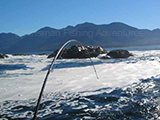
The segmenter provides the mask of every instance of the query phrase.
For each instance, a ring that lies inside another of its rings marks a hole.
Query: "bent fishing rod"
[[[37,120],[38,118],[37,119],[37,114],[39,109],[41,100],[45,86],[49,75],[51,71],[54,64],[55,64],[56,60],[63,51],[63,48],[68,44],[72,42],[76,42],[80,44],[82,46],[83,46],[82,43],[77,40],[70,40],[65,43],[63,45],[59,50],[55,57],[53,59],[47,73],[42,86],[38,99],[36,107],[34,114],[33,120]],[[88,52],[87,53],[87,54],[92,64],[95,74],[97,78],[97,80],[98,78],[99,80],[98,75],[96,71],[95,67],[91,58]],[[82,48],[83,50],[83,47]]]

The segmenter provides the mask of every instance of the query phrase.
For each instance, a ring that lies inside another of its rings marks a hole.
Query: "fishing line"
[[[38,118],[37,119],[37,114],[39,109],[40,103],[43,93],[47,80],[48,77],[52,69],[53,65],[55,65],[56,60],[59,56],[61,53],[62,50],[63,52],[63,48],[67,45],[72,42],[76,42],[80,44],[82,46],[83,46],[82,43],[77,40],[70,40],[65,43],[63,45],[59,50],[55,57],[53,59],[47,73],[42,86],[39,96],[37,103],[37,104],[34,115],[33,120],[37,120]],[[97,72],[94,65],[92,60],[89,54],[88,53],[87,51],[87,55],[88,55],[93,67],[95,74],[97,78],[98,79],[99,79],[98,76]],[[83,50],[83,47],[82,48]]]

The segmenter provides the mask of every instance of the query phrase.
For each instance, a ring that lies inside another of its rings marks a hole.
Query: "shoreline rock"
[[[0,53],[0,58],[7,58],[9,57],[5,54]]]
[[[60,58],[64,58],[68,59],[73,58],[79,58],[79,59],[83,58],[96,57],[100,54],[108,53],[106,50],[101,47],[87,46],[75,45],[68,49],[65,49],[63,50],[61,55]],[[58,50],[55,51],[51,54],[47,57],[49,58],[55,57],[56,53],[57,55]]]
[[[113,50],[108,53],[107,55],[111,57],[112,58],[127,58],[131,56],[133,56],[129,51],[121,49],[116,49],[118,50]]]
[[[46,53],[41,53],[39,54],[40,56],[45,55],[49,55]]]
[[[29,54],[12,54],[12,56],[29,56]]]

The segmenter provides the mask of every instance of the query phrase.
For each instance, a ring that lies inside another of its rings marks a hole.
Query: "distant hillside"
[[[17,43],[18,43],[18,42],[20,39],[21,38],[17,35],[10,33],[1,33],[0,36],[0,52],[3,51],[10,49],[9,48]]]
[[[65,42],[71,39],[75,39],[80,41],[82,44],[86,45],[90,45],[106,47],[120,47],[133,46],[154,45],[160,45],[160,29],[156,29],[152,31],[150,30],[144,29],[140,29],[127,25],[123,23],[116,22],[109,24],[98,25],[91,23],[87,23],[86,21],[86,23],[75,25],[77,26],[67,26],[66,28],[60,29],[56,29],[48,27],[45,27],[40,29],[34,33],[20,37],[14,34],[8,33],[10,34],[6,34],[4,33],[0,34],[0,53],[12,53],[17,52],[15,53],[24,52],[49,51],[54,50],[58,48]]]

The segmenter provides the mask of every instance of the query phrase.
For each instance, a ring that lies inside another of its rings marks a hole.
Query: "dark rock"
[[[38,54],[41,55],[49,55],[45,53],[40,53],[42,54]]]
[[[107,55],[111,56],[109,57],[118,58],[127,58],[131,56],[134,56],[130,53],[128,52],[130,51],[120,49],[118,50],[114,50],[110,51]]]
[[[100,47],[87,46],[75,45],[77,46],[72,46],[72,47],[68,49],[64,49],[61,54],[61,56],[60,54],[61,58],[83,58],[96,57],[100,54],[103,54],[108,52],[104,49]],[[54,57],[55,57],[56,53],[57,55],[58,50],[55,51],[47,57],[49,58]]]
[[[4,55],[3,53],[4,57],[8,58],[8,57],[5,53]]]
[[[51,54],[46,58],[50,58],[55,57],[59,50],[58,49],[56,50]]]
[[[3,54],[0,53],[0,58],[4,58]]]
[[[13,54],[13,56],[29,56],[29,54]]]
[[[8,56],[4,54],[0,53],[0,58],[7,58]]]

